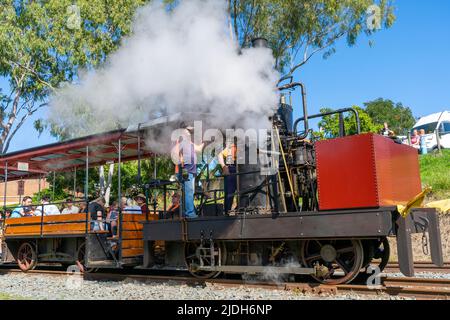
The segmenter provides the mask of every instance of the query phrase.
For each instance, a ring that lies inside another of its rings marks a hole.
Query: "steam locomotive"
[[[390,258],[389,238],[396,238],[399,266],[405,276],[414,276],[411,234],[420,233],[427,239],[433,264],[443,266],[442,249],[437,211],[433,209],[413,208],[400,212],[397,205],[406,205],[422,192],[417,151],[413,148],[397,143],[391,139],[371,133],[361,134],[358,112],[352,109],[344,109],[317,115],[308,115],[305,85],[290,80],[279,88],[282,97],[278,109],[271,118],[272,130],[266,141],[268,148],[257,152],[276,156],[270,164],[277,169],[268,174],[261,174],[263,163],[238,162],[235,175],[237,180],[236,205],[231,211],[224,210],[223,200],[227,195],[221,177],[211,178],[211,174],[199,175],[198,187],[195,193],[198,219],[187,219],[172,213],[167,208],[168,194],[181,185],[177,181],[154,179],[140,183],[154,214],[138,215],[119,212],[118,237],[112,238],[109,233],[89,230],[90,215],[83,213],[66,217],[46,216],[3,220],[4,253],[2,262],[17,261],[25,272],[40,262],[80,263],[86,268],[120,268],[137,266],[150,270],[187,270],[197,278],[214,278],[222,273],[239,274],[308,275],[319,282],[329,284],[351,283],[359,274],[384,269]],[[1,174],[5,180],[41,177],[49,172],[65,172],[84,168],[87,176],[90,168],[117,160],[119,171],[123,161],[138,161],[155,156],[146,146],[142,134],[158,134],[166,127],[202,120],[204,115],[169,115],[136,127],[73,140],[2,156]],[[339,118],[339,138],[321,139],[314,137],[309,125],[311,119],[335,115]],[[303,116],[293,122],[293,108],[287,97],[300,88]],[[357,132],[348,136],[343,116],[346,112],[354,112]],[[121,182],[118,178],[118,200],[122,195]],[[163,197],[165,204],[158,203],[156,194]],[[85,197],[90,193],[86,176]],[[245,145],[243,155],[249,155]]]
[[[176,219],[164,218],[153,221],[144,222],[143,234],[144,248],[144,268],[187,268],[195,277],[204,278],[217,277],[220,273],[298,275],[310,275],[321,283],[332,284],[350,283],[360,274],[374,270],[383,271],[390,258],[389,237],[396,237],[400,269],[406,276],[414,275],[411,239],[412,233],[429,233],[432,260],[437,266],[443,263],[437,214],[433,209],[412,209],[407,216],[402,216],[397,209],[397,204],[405,205],[422,192],[417,152],[413,148],[398,144],[391,139],[370,133],[361,135],[357,110],[347,109],[308,117],[305,88],[301,83],[290,83],[279,88],[283,91],[301,88],[304,116],[293,123],[293,108],[283,101],[273,119],[272,142],[278,139],[280,155],[279,171],[270,176],[260,174],[258,165],[238,164],[237,207],[227,213],[209,198],[200,207],[200,219]],[[310,140],[309,119],[327,116],[337,114],[340,120],[340,137],[328,140]],[[347,136],[342,114],[346,112],[355,112],[358,134]],[[300,123],[304,123],[303,131],[298,133],[297,128]],[[196,195],[201,196],[209,190],[200,190]]]

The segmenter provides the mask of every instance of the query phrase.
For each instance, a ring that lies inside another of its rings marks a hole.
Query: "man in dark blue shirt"
[[[105,222],[106,216],[104,207],[105,205],[105,201],[103,197],[99,197],[99,198],[91,202],[88,207],[88,211],[90,215],[91,223],[91,231],[104,231],[105,229]]]

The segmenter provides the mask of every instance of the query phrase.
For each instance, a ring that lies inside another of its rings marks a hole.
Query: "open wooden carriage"
[[[5,195],[2,225],[2,263],[17,262],[24,272],[33,268],[39,263],[59,263],[63,265],[77,265],[81,268],[119,268],[125,266],[136,266],[142,262],[143,250],[142,222],[158,218],[155,214],[124,213],[119,209],[117,234],[113,236],[109,231],[92,231],[90,225],[90,214],[86,213],[35,216],[5,219],[5,213],[8,207],[6,202],[7,182],[14,180],[36,178],[42,179],[49,174],[55,172],[74,172],[82,170],[85,174],[84,203],[88,204],[88,169],[113,162],[118,164],[118,192],[117,199],[121,198],[122,188],[120,174],[121,162],[147,158],[153,155],[146,147],[140,131],[117,130],[99,135],[95,135],[8,154],[0,158],[0,173],[5,183]]]

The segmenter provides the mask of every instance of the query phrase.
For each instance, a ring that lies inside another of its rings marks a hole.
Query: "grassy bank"
[[[420,161],[422,181],[424,185],[428,185],[433,188],[433,192],[431,196],[432,199],[441,200],[450,198],[450,150],[443,150],[443,154],[431,154],[425,155],[420,157]]]

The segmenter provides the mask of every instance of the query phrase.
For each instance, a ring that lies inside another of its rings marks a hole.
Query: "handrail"
[[[298,124],[302,121],[308,121],[308,118],[311,119],[320,118],[331,115],[338,114],[342,114],[346,112],[350,112],[354,113],[356,120],[357,129],[357,133],[360,134],[361,132],[361,127],[359,113],[356,109],[352,108],[345,108],[341,109],[324,113],[322,113],[310,116],[305,119],[304,117],[302,118],[297,119],[294,123],[294,132],[297,133],[297,128]]]

